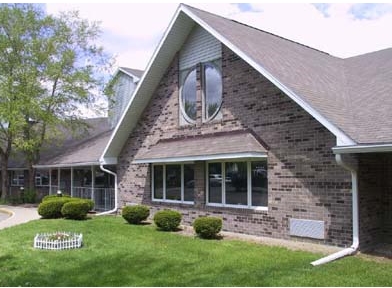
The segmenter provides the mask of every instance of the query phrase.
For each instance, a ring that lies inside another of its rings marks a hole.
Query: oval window
[[[210,64],[204,64],[204,71],[205,85],[204,89],[205,101],[205,117],[207,121],[215,117],[219,110],[221,106],[222,100],[222,80],[220,72],[214,65]]]
[[[197,91],[196,78],[196,69],[194,69],[190,72],[189,72],[184,81],[183,84],[181,95],[181,99],[182,109],[185,117],[188,121],[192,121],[192,122],[196,120],[196,95]]]

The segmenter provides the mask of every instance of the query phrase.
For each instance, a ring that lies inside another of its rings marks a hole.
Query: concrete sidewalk
[[[41,217],[38,213],[36,208],[27,208],[15,206],[0,205],[0,210],[1,210],[12,215],[8,218],[4,220],[0,221],[0,229],[6,228],[9,227],[28,222],[32,220],[40,219]]]

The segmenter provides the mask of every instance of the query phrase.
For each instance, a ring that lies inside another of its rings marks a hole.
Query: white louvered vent
[[[186,42],[182,48],[180,52],[179,59],[180,70],[192,67],[198,63],[205,62],[221,58],[221,45],[219,41],[205,30],[199,26],[196,26],[192,31],[189,36]]]
[[[319,239],[325,239],[324,226],[325,226],[324,221],[311,220],[290,218],[290,235],[293,236],[305,237]]]

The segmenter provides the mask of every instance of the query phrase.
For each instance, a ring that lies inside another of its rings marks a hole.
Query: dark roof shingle
[[[392,80],[392,48],[345,59],[338,58],[301,44],[220,16],[185,5],[189,9],[218,33],[227,39],[236,47],[271,74],[282,83],[339,128],[357,143],[367,143],[392,142]]]

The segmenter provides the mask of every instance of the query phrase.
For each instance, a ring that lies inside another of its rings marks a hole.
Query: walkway
[[[41,217],[38,213],[36,208],[27,208],[15,206],[0,205],[0,210],[7,212],[8,212],[13,215],[2,221],[0,221],[0,229],[6,228],[9,227],[28,222],[32,220],[40,219]]]

